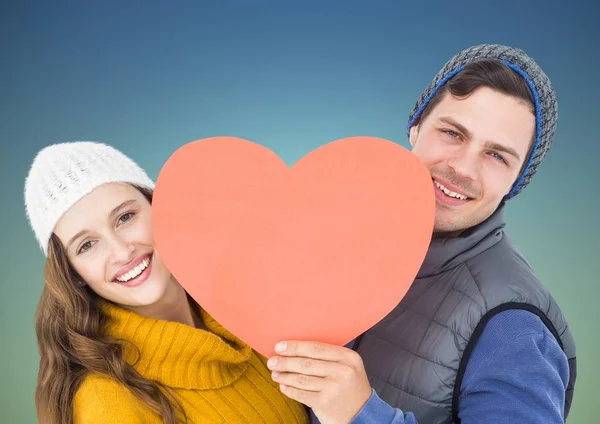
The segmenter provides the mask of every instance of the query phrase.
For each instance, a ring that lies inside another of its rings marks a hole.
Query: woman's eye
[[[78,254],[83,253],[88,250],[93,246],[89,240],[82,245],[78,251]]]
[[[133,217],[134,213],[130,212],[123,214],[119,219],[119,223],[124,223],[128,221]]]

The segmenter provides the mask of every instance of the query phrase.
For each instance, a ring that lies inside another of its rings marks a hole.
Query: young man
[[[527,185],[552,144],[557,118],[555,93],[545,73],[522,50],[498,45],[480,45],[464,50],[448,61],[424,92],[409,117],[409,138],[414,152],[430,170],[436,197],[435,235],[417,277],[404,299],[388,316],[346,348],[317,343],[288,341],[269,363],[275,381],[280,383],[285,394],[308,405],[320,423],[436,424],[441,423],[563,423],[568,415],[576,376],[575,345],[564,315],[504,231],[504,205]]]

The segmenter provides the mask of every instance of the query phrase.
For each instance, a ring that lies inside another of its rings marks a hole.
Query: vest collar
[[[498,243],[502,238],[505,225],[505,205],[503,201],[496,210],[488,219],[477,225],[466,230],[459,237],[449,237],[433,238],[430,244],[428,251],[417,275],[417,278],[424,278],[442,273],[461,264]]]

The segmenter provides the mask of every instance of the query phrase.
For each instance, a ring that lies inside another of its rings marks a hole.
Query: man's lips
[[[128,272],[132,270],[142,263],[145,259],[150,257],[152,253],[147,253],[140,256],[128,264],[119,269],[114,275],[112,281],[119,282],[121,282],[116,279],[122,276]]]
[[[432,177],[432,181],[433,180],[435,185],[436,182],[440,184],[445,188],[450,191],[466,197],[469,198],[466,200],[471,200],[478,196],[472,195],[471,196],[470,192],[466,191],[454,185],[447,181],[438,178]]]

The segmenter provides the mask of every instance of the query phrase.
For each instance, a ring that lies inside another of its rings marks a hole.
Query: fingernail
[[[267,363],[268,367],[273,368],[277,363],[277,358],[275,357],[271,358],[270,358]]]
[[[281,342],[276,344],[275,349],[276,352],[284,352],[287,348],[287,343],[285,342]]]
[[[272,378],[275,379],[279,377],[280,375],[280,373],[276,371],[273,371],[272,374]]]

